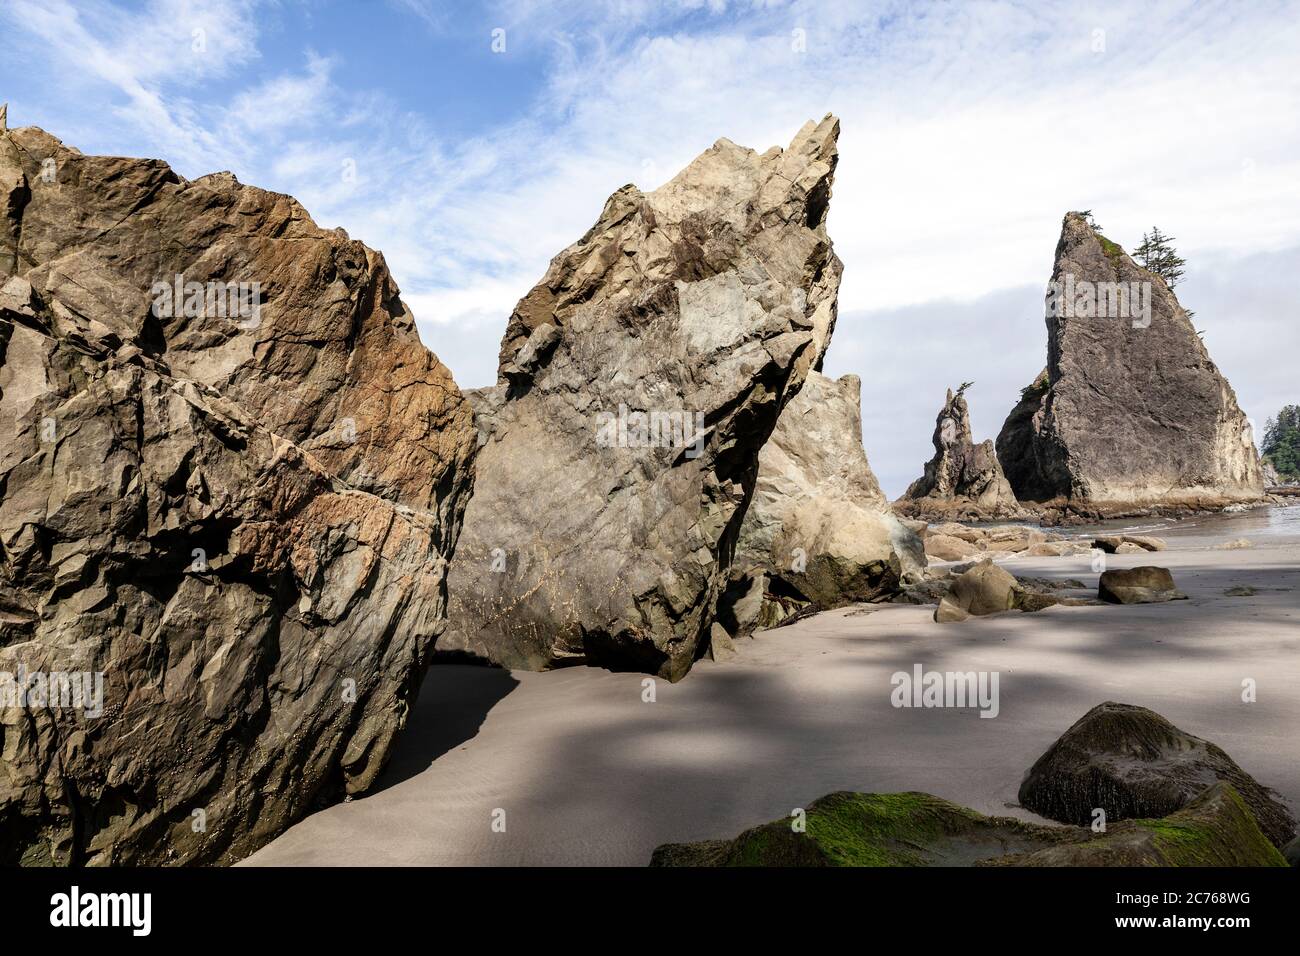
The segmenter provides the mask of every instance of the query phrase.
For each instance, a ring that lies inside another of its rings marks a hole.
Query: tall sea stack
[[[1082,213],[1069,213],[1064,220],[1047,301],[1048,355],[1046,369],[1022,392],[1022,399],[1006,420],[997,441],[997,455],[1017,498],[1059,513],[1089,516],[1221,508],[1229,504],[1258,501],[1263,493],[1262,472],[1249,425],[1229,384],[1216,367],[1187,315],[1164,280],[1139,266],[1117,245],[1094,230]]]

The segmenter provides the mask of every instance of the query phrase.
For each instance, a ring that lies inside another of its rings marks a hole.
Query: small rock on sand
[[[1101,600],[1117,604],[1161,603],[1166,601],[1187,599],[1187,595],[1176,589],[1169,569],[1153,566],[1141,566],[1131,569],[1116,569],[1103,572],[1099,578],[1098,596]]]

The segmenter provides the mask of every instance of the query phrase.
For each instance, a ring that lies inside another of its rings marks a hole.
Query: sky
[[[38,125],[86,153],[160,157],[187,178],[229,169],[242,181],[296,196],[322,227],[339,226],[384,254],[425,341],[466,388],[492,384],[500,336],[514,304],[540,279],[550,258],[585,233],[612,192],[627,183],[654,189],[720,137],[760,150],[787,144],[804,121],[834,112],[843,126],[828,228],[845,267],[839,320],[824,370],[862,378],[864,443],[874,471],[892,498],[921,473],[945,390],[966,381],[976,440],[994,437],[1019,394],[1045,364],[1043,297],[1064,212],[1090,208],[1110,238],[1131,250],[1153,224],[1172,235],[1188,266],[1177,292],[1257,429],[1284,404],[1300,402],[1300,294],[1300,2],[1091,4],[1088,0],[961,3],[764,0],[503,0],[479,3],[423,0],[0,0],[0,101],[9,101],[9,126]]]

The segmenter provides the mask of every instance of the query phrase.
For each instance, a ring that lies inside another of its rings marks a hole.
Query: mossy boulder
[[[654,851],[651,866],[967,866],[1010,853],[1027,853],[1086,837],[1087,830],[1032,824],[1009,818],[989,817],[927,793],[912,792],[887,794],[838,792],[819,798],[806,808],[805,831],[796,831],[793,817],[750,828],[734,839],[663,845]]]
[[[1262,832],[1255,817],[1240,794],[1227,783],[1218,782],[1209,787],[1183,809],[1160,819],[1137,819],[1116,823],[1104,834],[1085,841],[1022,854],[1009,855],[992,862],[998,865],[1037,866],[1192,866],[1196,867],[1287,866],[1286,859]]]
[[[1018,791],[1021,805],[1047,818],[1069,824],[1089,825],[1096,807],[1104,810],[1108,820],[1164,817],[1186,807],[1216,781],[1228,782],[1245,802],[1274,846],[1282,847],[1296,835],[1296,824],[1287,808],[1216,745],[1181,730],[1160,715],[1146,708],[1108,701],[1092,709],[1064,733],[1033,765]]]
[[[803,830],[797,830],[795,817],[771,822],[745,831],[734,839],[663,845],[654,850],[650,865],[659,867],[988,866],[1286,866],[1286,860],[1262,833],[1250,809],[1231,786],[1218,782],[1182,810],[1163,819],[1143,819],[1120,822],[1100,836],[1082,827],[1037,825],[1006,817],[989,817],[929,794],[913,792],[886,794],[836,792],[819,799],[807,807]]]

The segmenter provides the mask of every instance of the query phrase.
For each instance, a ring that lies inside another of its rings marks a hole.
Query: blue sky
[[[493,381],[498,340],[512,305],[542,276],[548,259],[586,231],[610,193],[629,181],[653,189],[721,135],[760,150],[787,143],[804,120],[834,112],[843,120],[842,153],[828,227],[847,268],[827,372],[862,376],[866,450],[885,489],[896,496],[920,471],[944,388],[967,380],[977,438],[993,437],[1019,391],[1044,364],[1042,297],[1063,212],[1091,207],[1111,237],[1131,249],[1152,223],[1177,237],[1189,269],[1179,292],[1250,416],[1260,423],[1284,402],[1299,402],[1295,358],[1300,351],[1295,278],[1300,273],[1300,7],[1295,3],[891,2],[728,0],[437,3],[430,0],[0,0],[0,91],[13,125],[39,125],[86,152],[162,157],[188,177],[228,168],[246,182],[296,195],[322,226],[340,226],[384,253],[428,343],[467,388]]]

